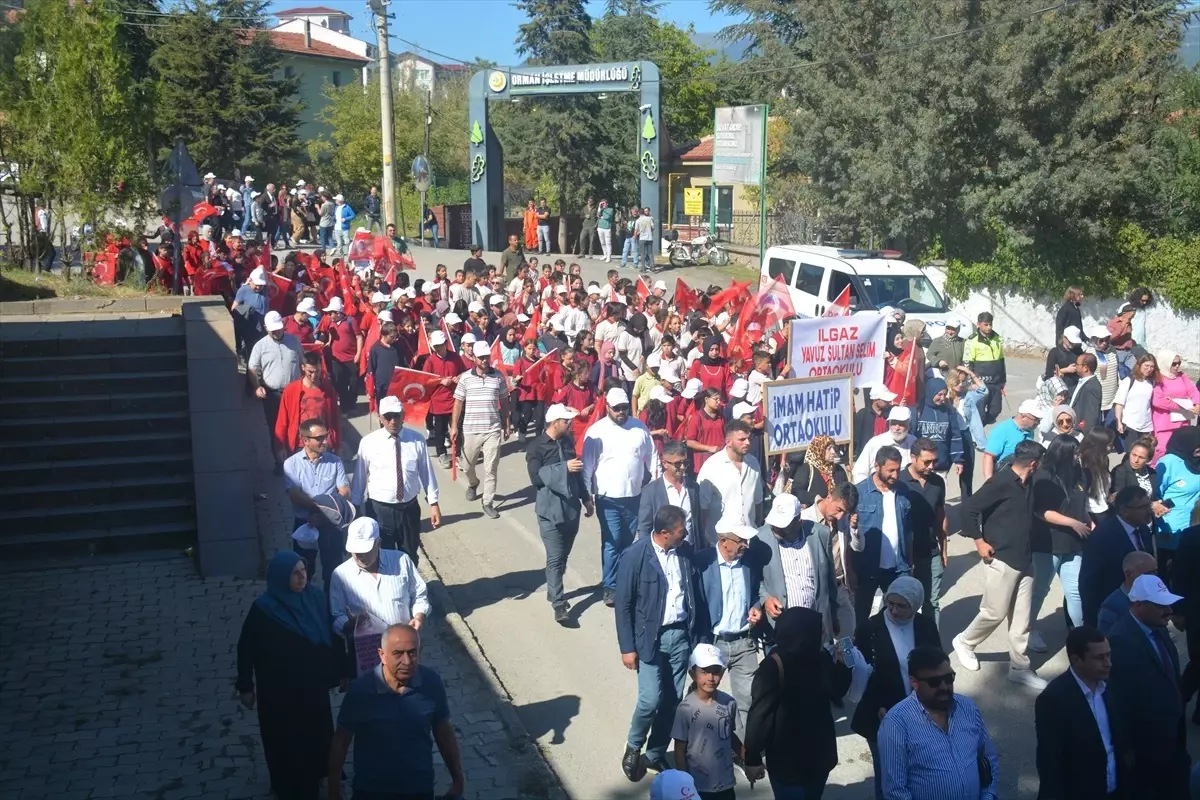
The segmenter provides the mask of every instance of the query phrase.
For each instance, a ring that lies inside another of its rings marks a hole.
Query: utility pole
[[[375,15],[379,60],[381,105],[382,159],[383,174],[382,181],[382,211],[385,225],[395,223],[396,182],[395,177],[394,152],[392,77],[388,44],[388,33],[386,7],[386,0],[369,0],[368,6]]]
[[[431,101],[431,89],[427,89],[426,94],[424,125],[424,136],[423,153],[425,160],[425,164],[428,165],[430,130],[432,120]],[[419,235],[423,243],[425,239],[423,235],[427,198],[427,188],[423,188],[420,193],[421,218],[418,224]]]

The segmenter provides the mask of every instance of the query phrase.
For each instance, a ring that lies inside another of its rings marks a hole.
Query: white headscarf
[[[905,575],[897,578],[890,584],[884,595],[885,607],[883,611],[884,620],[897,656],[900,672],[901,686],[908,686],[908,673],[907,664],[908,656],[915,647],[915,616],[922,608],[924,597],[924,590],[918,579]],[[903,598],[911,606],[913,613],[908,620],[901,622],[894,621],[886,605],[887,598],[893,595]]]

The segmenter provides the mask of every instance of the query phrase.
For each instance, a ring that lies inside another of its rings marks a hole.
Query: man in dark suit
[[[621,555],[615,594],[616,632],[624,666],[637,672],[637,700],[621,765],[628,779],[637,783],[644,775],[648,766],[660,772],[669,768],[666,757],[676,707],[682,698],[690,650],[707,628],[707,613],[694,565],[690,559],[692,550],[684,541],[684,511],[668,504],[657,511],[652,534],[639,539]],[[642,755],[643,744],[647,747],[644,761]]]
[[[1090,353],[1082,353],[1075,358],[1076,374],[1079,379],[1074,389],[1070,402],[1071,407],[1076,413],[1079,430],[1086,433],[1103,426],[1103,413],[1101,409],[1102,389],[1099,379],[1095,375],[1098,364],[1096,357]]]
[[[1084,541],[1079,578],[1079,589],[1085,625],[1096,627],[1099,608],[1111,592],[1120,587],[1124,579],[1123,560],[1127,554],[1134,551],[1153,552],[1154,546],[1151,524],[1153,520],[1150,496],[1139,486],[1129,486],[1118,492],[1113,504],[1115,513],[1094,529]]]
[[[1051,681],[1035,701],[1036,760],[1040,783],[1038,800],[1092,800],[1100,798],[1129,797],[1126,781],[1127,732],[1120,727],[1122,721],[1115,713],[1107,682],[1111,667],[1111,648],[1105,636],[1093,627],[1080,626],[1067,633],[1066,648],[1070,664],[1069,670]]]
[[[754,629],[762,621],[763,613],[758,604],[758,594],[762,576],[762,567],[748,547],[758,530],[731,520],[720,520],[716,526],[717,542],[713,546],[697,552],[694,559],[707,609],[709,628],[701,634],[701,641],[714,643],[725,657],[729,689],[737,704],[739,730],[744,731],[751,700],[751,687],[758,660]]]
[[[1136,797],[1158,800],[1187,800],[1190,758],[1187,750],[1184,714],[1185,702],[1182,693],[1178,654],[1166,630],[1172,605],[1184,599],[1169,592],[1157,575],[1143,575],[1135,580],[1130,592],[1131,607],[1129,615],[1117,621],[1110,630],[1112,654],[1111,686],[1114,723],[1132,741],[1129,782]]]
[[[663,468],[663,476],[643,486],[640,497],[637,529],[639,539],[649,536],[654,528],[654,519],[659,509],[666,505],[675,505],[683,509],[685,516],[685,541],[698,550],[716,543],[706,542],[701,525],[700,504],[700,490],[695,477],[689,474],[691,457],[684,442],[671,440],[664,445],[660,462]]]

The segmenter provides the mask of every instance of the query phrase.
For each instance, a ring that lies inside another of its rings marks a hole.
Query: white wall
[[[1061,298],[1035,298],[980,289],[973,292],[965,301],[952,304],[954,310],[973,323],[980,312],[987,311],[994,315],[994,328],[1003,337],[1008,351],[1035,355],[1043,354],[1054,345],[1055,315],[1062,302]],[[1152,353],[1165,348],[1180,353],[1189,366],[1200,366],[1200,314],[1192,312],[1176,312],[1164,301],[1158,298],[1149,311],[1146,323],[1148,348]],[[1085,326],[1106,322],[1114,316],[1123,299],[1105,299],[1086,297],[1081,310]],[[945,272],[940,267],[924,266],[925,271],[940,289],[944,286]]]

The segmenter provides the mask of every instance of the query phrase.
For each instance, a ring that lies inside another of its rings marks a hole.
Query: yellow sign
[[[684,210],[685,216],[700,216],[704,214],[703,203],[703,188],[683,188]]]
[[[495,92],[501,92],[506,88],[507,80],[505,73],[501,71],[493,71],[488,77],[489,87]]]

